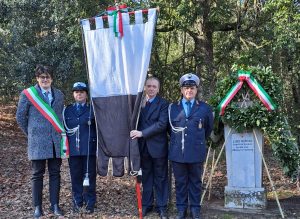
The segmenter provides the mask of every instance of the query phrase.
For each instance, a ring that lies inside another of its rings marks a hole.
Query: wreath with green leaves
[[[279,77],[275,75],[270,67],[242,67],[234,65],[232,73],[218,81],[215,95],[211,98],[210,103],[215,109],[219,109],[222,101],[227,96],[229,91],[238,83],[238,70],[250,72],[252,76],[263,88],[277,106],[275,110],[268,109],[252,90],[247,83],[244,83],[240,89],[231,100],[226,107],[223,116],[218,116],[220,111],[216,110],[215,123],[215,127],[214,132],[217,133],[222,131],[220,128],[220,121],[224,124],[228,125],[232,128],[240,132],[257,128],[261,130],[268,143],[272,148],[273,153],[280,162],[285,174],[293,178],[297,177],[299,169],[300,155],[295,138],[291,135],[291,128],[281,107],[283,100],[282,83]],[[241,102],[245,101],[245,95],[250,99],[252,104],[247,107],[241,107]]]

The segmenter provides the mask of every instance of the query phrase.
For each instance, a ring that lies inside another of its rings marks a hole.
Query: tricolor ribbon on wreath
[[[238,72],[238,76],[239,82],[236,83],[229,91],[225,96],[220,103],[217,108],[218,111],[221,116],[225,113],[225,109],[230,102],[237,93],[241,88],[244,82],[246,81],[249,86],[254,92],[256,95],[262,102],[269,111],[274,110],[277,108],[277,107],[271,98],[268,94],[252,75],[250,71],[239,70]]]
[[[24,93],[29,100],[36,108],[53,126],[57,132],[61,134],[60,150],[61,158],[68,158],[69,156],[69,146],[68,141],[64,127],[59,119],[57,115],[47,102],[45,102],[39,95],[35,87],[33,86],[24,90]]]

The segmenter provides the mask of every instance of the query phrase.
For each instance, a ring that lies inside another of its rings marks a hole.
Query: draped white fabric
[[[103,21],[101,17],[95,19],[96,25],[96,29],[91,31],[89,20],[82,20],[86,49],[87,61],[89,73],[90,92],[92,97],[106,97],[124,95],[137,95],[138,92],[142,92],[149,65],[153,38],[156,21],[156,9],[148,9],[148,21],[145,23],[142,22],[143,19],[141,10],[136,12],[136,22],[133,24],[129,24],[129,15],[125,13],[122,14],[124,37],[115,37],[114,31],[113,16],[108,16],[109,28],[103,28]]]
[[[144,23],[143,11],[134,12],[134,22],[132,23],[133,17],[127,13],[122,13],[123,33],[123,37],[116,37],[114,31],[115,25],[113,16],[108,15],[106,20],[102,17],[97,17],[92,20],[96,23],[90,23],[91,20],[87,19],[81,21],[84,37],[89,75],[89,86],[96,120],[98,145],[98,173],[101,175],[107,175],[108,162],[103,162],[113,156],[114,164],[114,176],[122,176],[124,173],[123,161],[124,157],[129,157],[130,171],[137,172],[140,168],[140,159],[138,143],[136,139],[131,139],[129,135],[130,131],[136,128],[136,126],[143,89],[149,65],[153,38],[156,21],[156,9],[148,9],[148,20]],[[119,21],[119,14],[116,20]]]

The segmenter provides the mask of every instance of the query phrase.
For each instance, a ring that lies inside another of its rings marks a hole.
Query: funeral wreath
[[[285,174],[293,178],[297,176],[299,168],[300,155],[296,141],[292,134],[291,130],[282,107],[283,99],[282,84],[280,78],[273,73],[271,67],[243,67],[234,65],[230,74],[218,81],[216,90],[214,95],[209,102],[215,108],[215,132],[220,131],[220,123],[227,124],[232,128],[240,132],[257,128],[262,131],[266,140],[267,144],[271,146],[274,155],[280,162]]]

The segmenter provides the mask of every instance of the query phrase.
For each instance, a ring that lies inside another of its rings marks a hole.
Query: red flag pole
[[[142,172],[143,171],[139,170],[138,175],[136,177],[136,192],[137,202],[138,208],[139,218],[141,219],[143,218],[142,211],[142,204],[141,189],[141,182]]]

